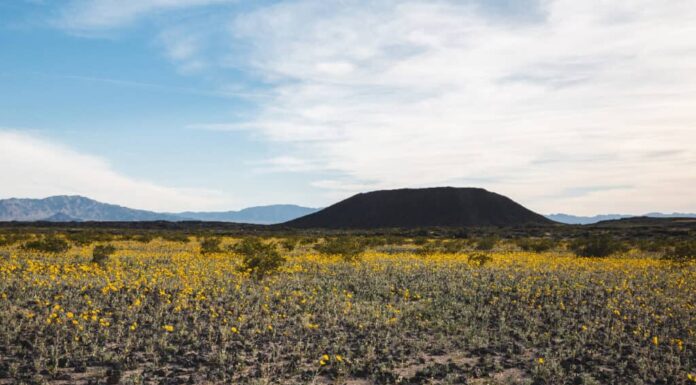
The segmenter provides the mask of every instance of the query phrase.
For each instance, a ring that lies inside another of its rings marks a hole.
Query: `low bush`
[[[160,235],[160,237],[164,240],[174,242],[188,243],[190,240],[189,236],[187,234],[178,232],[168,232]]]
[[[626,250],[622,243],[607,235],[599,235],[597,236],[589,236],[591,237],[577,239],[572,242],[570,246],[571,250],[578,256],[583,257],[606,257],[619,252]]]
[[[28,235],[24,234],[8,233],[10,234],[6,234],[0,235],[0,246],[10,246],[23,241],[27,240],[29,237]]]
[[[494,236],[488,236],[479,239],[476,244],[476,249],[478,250],[485,251],[489,251],[493,249],[496,245],[498,242],[498,238]]]
[[[523,251],[544,252],[549,250],[555,247],[555,243],[553,240],[546,238],[540,238],[536,239],[532,238],[524,238],[516,240],[516,243]]]
[[[250,272],[253,277],[260,279],[273,273],[284,264],[285,259],[276,249],[275,244],[267,244],[256,238],[245,238],[231,249],[236,253],[242,255],[242,265],[244,269]]]
[[[467,247],[467,243],[466,240],[462,239],[458,239],[454,240],[451,240],[447,242],[442,243],[442,251],[446,253],[457,253],[461,252]]]
[[[345,261],[349,262],[357,260],[366,247],[359,239],[352,237],[339,237],[327,239],[322,243],[315,246],[315,250],[324,255],[340,255]]]
[[[469,262],[473,263],[480,267],[485,265],[492,260],[492,257],[485,253],[477,252],[468,256],[468,258]]]
[[[144,244],[151,242],[154,238],[155,237],[151,234],[147,233],[148,234],[139,234],[133,237],[132,240],[137,241],[135,242],[146,243]]]
[[[289,252],[294,250],[297,246],[299,242],[300,241],[296,238],[284,238],[280,243],[281,247]]]
[[[428,243],[428,239],[425,237],[415,237],[413,241],[414,245],[421,246],[423,246],[427,244]]]
[[[674,262],[678,262],[683,263],[691,261],[696,260],[696,241],[683,241],[667,251],[663,257],[663,258]]]
[[[200,243],[201,254],[205,254],[223,251],[220,249],[221,239],[216,237],[210,237],[208,238],[204,238]]]
[[[96,242],[108,242],[113,239],[113,235],[107,233],[91,231],[79,231],[75,232],[70,232],[66,234],[66,239],[75,244],[80,246],[84,246],[89,245]]]
[[[91,262],[96,263],[100,265],[104,265],[108,261],[109,257],[115,253],[116,249],[113,245],[108,244],[106,245],[98,245],[94,247],[92,254],[92,258]]]
[[[69,248],[68,242],[64,239],[60,238],[56,236],[46,236],[44,238],[28,242],[23,245],[23,249],[51,253],[62,253],[66,252]]]

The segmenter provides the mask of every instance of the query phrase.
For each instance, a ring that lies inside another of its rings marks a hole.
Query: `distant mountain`
[[[61,212],[59,212],[41,220],[41,221],[52,222],[80,222],[81,220]]]
[[[618,219],[631,217],[631,215],[611,214],[600,215],[592,216],[577,216],[566,214],[559,213],[555,214],[546,215],[546,217],[557,222],[568,224],[589,224],[596,223],[601,221],[610,220],[614,220]]]
[[[312,214],[284,223],[285,226],[300,228],[404,228],[437,227],[495,226],[540,225],[554,224],[554,222],[525,208],[507,197],[478,188],[465,188],[439,187],[437,188],[386,190],[358,194]]]
[[[150,211],[132,209],[116,205],[103,203],[80,196],[53,196],[42,199],[19,199],[15,198],[0,200],[0,221],[24,221],[53,220],[58,219],[62,221],[68,218],[85,221],[142,221],[165,220],[182,220],[174,215],[155,213]]]
[[[633,227],[654,228],[685,228],[696,229],[696,217],[688,216],[675,216],[659,217],[638,216],[634,217],[624,218],[613,220],[602,221],[592,225],[592,227],[599,228],[629,228]]]
[[[273,224],[285,222],[300,217],[313,213],[320,209],[299,206],[295,205],[282,204],[280,205],[259,206],[246,208],[239,211],[211,212],[184,212],[176,215],[195,220],[260,224]]]
[[[602,221],[615,220],[627,218],[645,217],[656,218],[696,218],[696,214],[688,213],[675,213],[669,214],[654,212],[640,216],[624,214],[610,214],[591,216],[577,216],[566,214],[560,214],[562,213],[548,215],[545,217],[558,222],[568,224],[594,224]]]
[[[159,213],[150,211],[132,209],[116,205],[104,203],[80,196],[55,196],[42,199],[21,199],[15,198],[0,200],[0,221],[41,221],[62,222],[85,221],[180,221],[189,220],[235,222],[239,223],[270,224],[284,222],[316,211],[317,209],[308,208],[294,205],[279,205],[252,207],[238,211],[216,212]]]

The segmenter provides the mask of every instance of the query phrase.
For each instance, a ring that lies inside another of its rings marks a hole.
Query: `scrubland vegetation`
[[[368,384],[696,384],[696,267],[693,238],[627,240],[613,235],[579,234],[571,239],[549,236],[458,235],[449,237],[381,235],[294,234],[255,236],[171,232],[5,231],[0,234],[0,384]]]

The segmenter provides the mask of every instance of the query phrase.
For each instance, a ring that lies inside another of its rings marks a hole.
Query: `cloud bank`
[[[55,22],[59,27],[78,32],[90,32],[120,27],[129,25],[144,17],[169,11],[183,10],[198,7],[233,2],[233,0],[71,0],[60,12]]]
[[[236,61],[274,85],[274,96],[264,101],[261,113],[250,123],[272,141],[286,142],[292,146],[290,170],[299,162],[338,172],[342,178],[317,181],[315,185],[332,189],[353,186],[360,190],[406,186],[481,185],[512,196],[540,211],[564,210],[581,213],[606,212],[641,212],[647,209],[695,210],[692,194],[696,180],[696,58],[696,9],[690,1],[587,1],[556,0],[530,3],[531,9],[499,15],[474,2],[436,1],[348,1],[337,4],[318,1],[289,2],[237,16],[230,30],[235,40],[253,48],[247,57]]]
[[[178,211],[220,207],[227,203],[219,192],[197,189],[173,188],[131,178],[114,171],[103,159],[94,156],[78,153],[67,148],[53,144],[41,138],[16,131],[0,130],[0,160],[3,182],[0,186],[0,196],[4,198],[13,197],[26,198],[42,198],[52,195],[82,195],[104,202],[118,204],[133,208],[142,208],[158,211]]]
[[[219,16],[226,24],[201,30],[201,19],[169,25],[162,23],[158,39],[173,62],[187,70],[213,67],[245,72],[265,85],[263,94],[251,97],[258,107],[250,120],[191,124],[220,131],[247,129],[285,149],[259,167],[276,172],[323,172],[312,185],[336,197],[370,189],[443,185],[480,186],[508,195],[540,212],[567,211],[582,214],[602,212],[695,211],[692,193],[696,187],[696,27],[696,8],[690,0],[659,1],[551,0],[511,2],[467,1],[327,1],[297,0],[257,6],[255,10]],[[111,28],[163,10],[216,3],[202,0],[128,2],[116,14],[104,10],[116,1],[72,2],[71,21],[88,28]]]

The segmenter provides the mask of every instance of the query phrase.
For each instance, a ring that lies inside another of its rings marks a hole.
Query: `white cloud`
[[[234,15],[223,12],[188,14],[184,22],[160,21],[158,39],[167,56],[185,72],[230,68],[233,80],[253,73],[267,86],[253,90],[233,88],[231,93],[257,103],[253,119],[192,125],[196,129],[223,131],[247,130],[284,145],[285,152],[257,165],[263,171],[318,172],[337,174],[333,180],[323,177],[312,185],[329,191],[327,197],[370,189],[443,185],[477,185],[503,193],[541,212],[566,211],[585,215],[599,212],[696,211],[691,193],[696,187],[696,65],[696,8],[691,0],[660,1],[656,0],[530,0],[509,3],[507,8],[485,0],[404,0],[346,1],[292,0],[269,5],[257,4],[254,11]],[[226,0],[189,0],[93,1],[73,0],[63,13],[63,25],[74,30],[93,31],[119,27],[161,12],[221,3]]]
[[[315,185],[332,189],[351,184],[356,189],[438,185],[480,185],[507,194],[541,212],[570,211],[574,213],[668,211],[696,210],[691,192],[696,189],[696,28],[696,8],[690,0],[658,1],[551,0],[538,2],[537,18],[491,15],[469,2],[427,1],[325,2],[311,0],[287,2],[238,16],[231,30],[236,42],[252,48],[249,57],[237,57],[233,65],[246,67],[275,85],[273,97],[264,99],[258,116],[247,123],[272,140],[291,143],[288,155],[294,162],[275,162],[292,170],[299,164],[321,165],[325,170],[338,170],[344,178],[318,181]],[[657,152],[665,155],[657,159],[649,155]]]
[[[41,138],[16,131],[0,130],[0,163],[3,182],[0,186],[0,198],[23,197],[41,198],[53,195],[73,194],[86,196],[104,202],[123,205],[128,207],[161,211],[199,210],[229,206],[230,202],[219,192],[199,189],[177,188],[167,187],[141,180],[137,180],[121,174],[113,170],[106,161],[98,157],[78,153],[67,148],[53,144]]]
[[[231,2],[234,0],[71,0],[67,6],[63,9],[57,22],[59,26],[76,31],[95,31],[114,28],[130,24],[142,17],[167,11],[177,10],[208,5]]]

